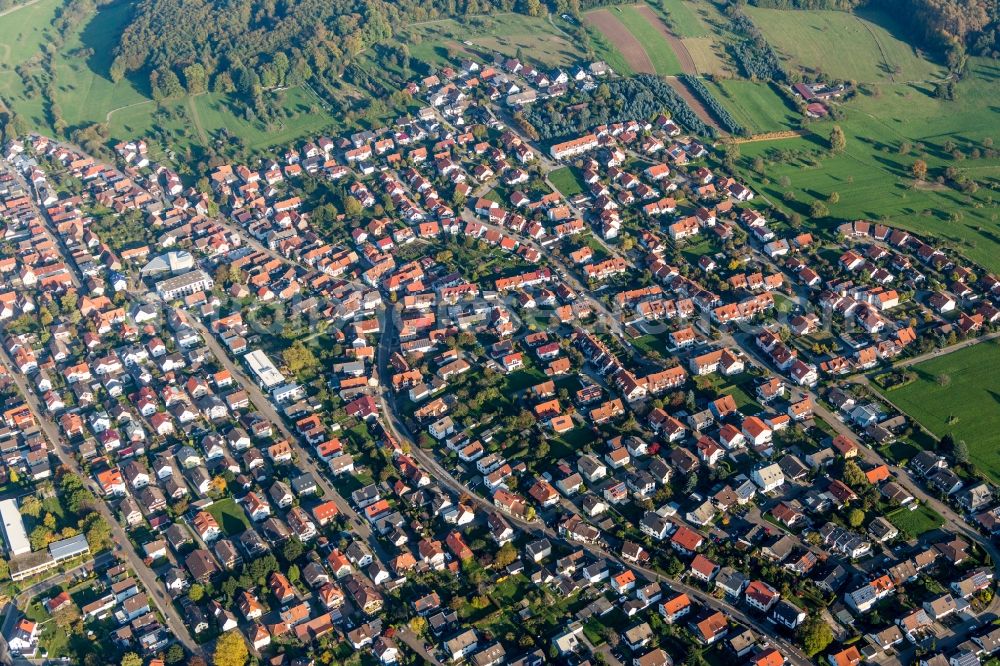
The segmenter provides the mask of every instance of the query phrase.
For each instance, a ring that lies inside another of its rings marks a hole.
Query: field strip
[[[720,135],[724,136],[728,134],[722,130],[715,118],[704,105],[699,97],[692,92],[678,77],[668,76],[664,78],[669,85],[681,96],[699,118],[704,122],[714,128]]]
[[[683,73],[693,75],[699,74],[698,70],[690,53],[680,38],[670,30],[648,5],[642,4],[633,7],[655,28],[660,31],[676,55]]]
[[[186,101],[186,106],[199,138],[204,146],[209,146],[209,141],[208,136],[201,122],[195,103],[195,95],[190,95]]]
[[[733,139],[733,144],[742,144],[796,138],[807,135],[809,132],[805,130],[788,130],[782,131],[759,134],[748,137],[738,138]]]
[[[615,17],[606,9],[602,9],[586,13],[584,21],[596,28],[616,47],[632,70],[637,73],[643,73],[656,74],[655,68],[645,49],[626,26]]]

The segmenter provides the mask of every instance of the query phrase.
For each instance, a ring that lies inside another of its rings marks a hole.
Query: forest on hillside
[[[339,77],[353,58],[375,43],[389,39],[397,29],[410,24],[447,16],[460,16],[502,11],[518,11],[539,16],[545,12],[539,0],[292,0],[138,0],[132,20],[122,34],[111,69],[113,80],[135,72],[149,73],[153,90],[167,96],[176,92],[179,86],[192,93],[205,89],[253,94],[257,89],[310,80],[314,75]]]

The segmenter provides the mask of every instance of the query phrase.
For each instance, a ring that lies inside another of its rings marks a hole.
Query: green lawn
[[[972,346],[919,364],[910,368],[918,374],[917,381],[886,394],[887,398],[939,437],[949,433],[957,440],[964,440],[968,446],[971,462],[995,481],[1000,481],[1000,433],[995,426],[1000,416],[1000,385],[997,380],[997,370],[1000,366],[1000,344],[994,341]],[[938,379],[945,374],[951,379],[945,386]]]
[[[660,335],[646,334],[631,340],[632,345],[644,353],[656,352],[666,358],[672,355],[668,348],[668,341],[667,334],[665,333]]]
[[[665,15],[667,24],[676,35],[683,38],[692,37],[704,37],[710,34],[696,13],[695,3],[685,0],[659,0],[659,7]],[[656,2],[651,4],[656,8]]]
[[[774,84],[730,79],[719,79],[713,82],[705,81],[706,86],[730,113],[736,121],[745,127],[753,134],[760,134],[788,130],[798,126],[800,117],[797,111],[786,98],[777,92]]]
[[[207,510],[216,520],[219,524],[223,532],[228,536],[232,536],[243,532],[251,526],[242,508],[238,506],[233,498],[225,498],[212,504]]]
[[[708,381],[709,393],[716,396],[723,395],[732,395],[738,409],[745,415],[754,415],[764,410],[754,397],[755,390],[753,386],[755,377],[746,373],[725,377],[717,373],[711,373],[699,381]]]
[[[215,93],[209,93],[194,97],[194,107],[201,125],[210,136],[225,128],[231,133],[241,136],[248,146],[255,149],[288,143],[299,137],[313,135],[330,126],[333,120],[329,114],[320,110],[317,99],[303,87],[291,87],[279,93],[280,108],[286,109],[290,116],[269,127],[259,123],[252,123],[236,115],[227,96]]]
[[[549,173],[548,177],[554,187],[565,197],[571,197],[582,192],[583,187],[570,167],[562,167]]]
[[[672,48],[661,31],[654,26],[635,8],[630,6],[621,6],[611,9],[612,15],[622,23],[642,45],[650,59],[658,75],[678,75],[682,73],[680,64]]]
[[[843,12],[839,11],[762,9],[749,5],[745,10],[768,40],[786,60],[786,65],[814,73],[823,73],[832,77],[874,83],[925,81],[940,78],[943,68],[920,57],[912,46],[905,41],[905,32],[889,15],[876,11]]]
[[[935,511],[925,505],[922,505],[912,511],[904,507],[886,515],[887,519],[897,528],[906,539],[914,539],[929,531],[940,528],[944,523],[944,519]]]

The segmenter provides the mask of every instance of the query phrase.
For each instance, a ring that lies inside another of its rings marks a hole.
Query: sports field
[[[972,346],[919,364],[910,368],[918,374],[917,381],[885,394],[887,398],[939,437],[949,433],[957,440],[964,440],[968,446],[971,462],[996,482],[1000,481],[1000,431],[995,427],[1000,418],[1000,383],[997,379],[997,372],[1000,367],[1000,344],[993,341]]]
[[[745,127],[753,134],[759,134],[787,130],[797,127],[800,116],[797,111],[775,88],[772,84],[742,80],[721,79],[714,81],[706,81],[705,84],[720,102],[728,110],[735,120]]]
[[[786,66],[796,67],[812,73],[823,73],[831,77],[873,83],[923,81],[941,78],[943,68],[920,57],[912,46],[904,41],[905,33],[887,14],[875,11],[858,11],[854,13],[815,10],[797,11],[758,8],[748,5],[746,11],[771,45],[786,59]]]

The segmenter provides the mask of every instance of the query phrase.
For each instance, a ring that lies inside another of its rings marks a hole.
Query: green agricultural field
[[[666,18],[667,23],[675,34],[681,38],[696,37],[704,37],[710,34],[696,12],[695,4],[687,0],[660,0],[659,4],[655,2],[650,5],[662,11]]]
[[[553,171],[548,174],[548,178],[552,185],[565,197],[571,197],[582,192],[583,188],[571,167],[563,167]]]
[[[1000,435],[995,426],[1000,416],[1000,390],[996,376],[1000,363],[1000,343],[993,341],[972,346],[919,364],[910,368],[918,374],[917,381],[885,394],[886,398],[940,438],[949,433],[957,440],[964,440],[968,446],[971,462],[995,481],[1000,481]],[[948,380],[941,381],[944,374]]]
[[[408,30],[400,34],[399,38],[407,43],[411,56],[434,66],[442,66],[449,63],[449,52],[458,53],[466,52],[490,60],[492,53],[498,52],[513,58],[520,49],[531,60],[552,67],[567,66],[580,60],[582,53],[567,34],[543,17],[531,17],[514,13],[502,13],[494,16],[475,16],[462,23],[451,19],[434,20],[412,25]]]
[[[983,157],[996,129],[995,99],[1000,98],[1000,82],[995,64],[977,59],[970,64],[970,75],[958,85],[958,101],[950,102],[933,98],[931,85],[883,85],[873,94],[863,94],[843,105],[844,119],[809,124],[810,134],[800,138],[742,144],[740,162],[746,176],[769,201],[807,217],[813,201],[826,199],[836,191],[840,202],[829,205],[830,217],[814,223],[811,228],[831,230],[845,220],[863,219],[884,220],[889,224],[934,237],[988,269],[1000,270],[998,213],[992,188],[1000,187],[1000,159]],[[978,182],[979,190],[969,195],[936,181],[951,166]],[[843,128],[847,140],[845,152],[833,156],[828,151],[828,136],[835,123]],[[909,168],[919,158],[929,166],[929,182],[915,183]],[[766,160],[763,175],[749,170],[757,156]],[[950,142],[962,152],[960,159],[945,151]]]
[[[785,97],[777,92],[774,84],[730,79],[720,79],[713,82],[705,81],[706,85],[715,96],[729,111],[735,120],[745,127],[753,134],[759,134],[789,130],[797,127],[800,119],[798,112]]]
[[[678,75],[682,73],[681,66],[673,49],[662,32],[648,21],[634,6],[621,6],[611,9],[612,13],[632,34],[644,48],[658,75]]]
[[[765,9],[748,6],[746,11],[771,44],[784,56],[787,65],[816,73],[821,72],[832,77],[862,82],[883,83],[933,80],[942,77],[943,68],[920,57],[912,46],[903,40],[905,33],[887,14],[875,11],[842,12],[838,11]]]
[[[212,504],[207,510],[216,520],[224,533],[228,536],[239,534],[249,528],[250,524],[242,508],[238,506],[233,498],[225,498]]]
[[[719,79],[715,81],[706,81],[705,85],[726,108],[736,121],[748,129],[751,134],[764,134],[768,132],[779,132],[797,127],[800,119],[799,113],[784,96],[775,89],[775,84],[731,79]]]
[[[926,505],[922,505],[912,511],[907,508],[900,508],[885,516],[901,533],[907,539],[917,538],[927,532],[940,528],[944,523],[944,519],[935,511]]]

